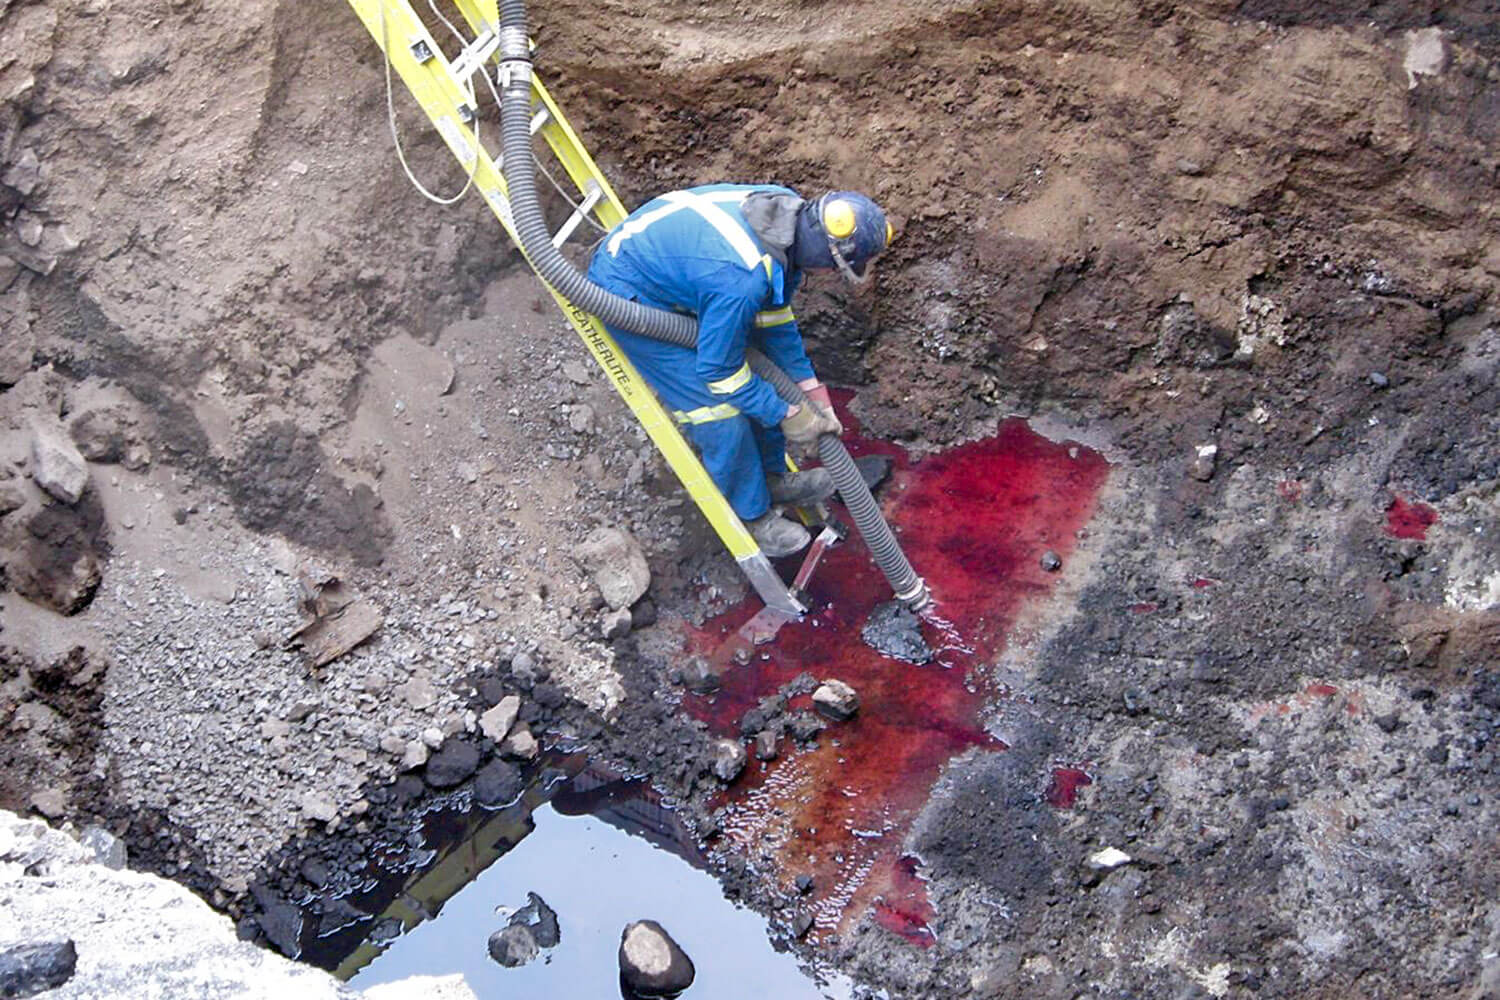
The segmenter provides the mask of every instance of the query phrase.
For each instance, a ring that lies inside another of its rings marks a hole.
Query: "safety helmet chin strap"
[[[813,207],[816,218],[827,239],[831,257],[846,280],[852,284],[863,285],[869,278],[869,262],[866,262],[866,274],[862,276],[855,272],[848,260],[845,251],[841,246],[846,247],[849,253],[853,253],[857,246],[853,233],[842,239],[834,235],[828,228],[824,213],[826,203],[833,193],[829,192],[819,197]]]
[[[848,282],[857,285],[861,285],[868,281],[870,274],[869,262],[866,263],[866,273],[862,276],[855,272],[839,248],[837,240],[830,235],[829,244],[831,254],[839,270]]]

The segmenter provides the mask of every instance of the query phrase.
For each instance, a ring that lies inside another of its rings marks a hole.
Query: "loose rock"
[[[527,761],[535,760],[539,754],[540,746],[538,741],[525,723],[518,724],[500,745],[499,750],[503,756],[511,759]]]
[[[524,783],[519,770],[514,764],[504,760],[496,759],[486,764],[476,775],[474,783],[474,795],[478,804],[486,808],[497,808],[508,804],[516,799],[524,789]]]
[[[1044,571],[1049,572],[1056,572],[1062,568],[1062,561],[1060,555],[1052,550],[1046,550],[1040,558],[1039,564]]]
[[[645,996],[657,996],[674,994],[686,989],[693,983],[696,971],[692,961],[669,934],[655,921],[646,920],[629,924],[623,931],[618,956],[622,980],[633,993]]]
[[[463,739],[447,740],[438,752],[430,757],[426,764],[425,779],[430,786],[440,789],[456,786],[474,774],[481,758],[479,749]]]
[[[56,499],[72,506],[81,498],[88,484],[88,469],[84,459],[72,442],[59,429],[38,422],[33,427],[31,452],[32,458],[31,476],[38,486]]]
[[[332,801],[326,797],[315,792],[309,792],[304,794],[300,802],[300,806],[305,816],[314,821],[325,823],[332,822],[337,816],[337,809]]]
[[[644,553],[637,542],[623,531],[613,528],[597,528],[575,551],[575,556],[592,578],[609,606],[614,609],[628,608],[644,595],[650,584],[650,571]]]
[[[812,698],[815,708],[827,717],[837,721],[845,721],[856,715],[860,707],[860,699],[858,693],[847,683],[834,679],[826,680],[813,694]]]
[[[740,741],[724,738],[713,741],[711,749],[712,759],[711,768],[714,775],[726,783],[731,782],[741,774],[747,763],[747,753]]]
[[[480,716],[479,724],[482,733],[496,744],[502,742],[510,732],[520,714],[521,700],[517,695],[507,695]]]
[[[17,945],[0,951],[0,997],[13,998],[30,997],[59,987],[72,979],[78,958],[73,940],[64,941]]]
[[[777,734],[771,730],[763,730],[756,734],[754,742],[754,751],[757,759],[763,761],[773,760],[778,756],[777,745]]]
[[[527,964],[540,954],[540,949],[531,929],[524,924],[511,924],[490,936],[487,947],[491,958],[504,967],[513,968]]]
[[[606,640],[612,640],[628,635],[632,628],[633,622],[632,612],[627,608],[606,611],[601,617],[600,622],[601,633]]]
[[[1212,479],[1215,471],[1218,451],[1218,445],[1211,443],[1196,446],[1194,459],[1189,468],[1189,475],[1196,480],[1205,482]]]

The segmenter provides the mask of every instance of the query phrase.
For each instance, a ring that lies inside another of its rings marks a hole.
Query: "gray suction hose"
[[[617,296],[587,279],[553,245],[537,196],[530,124],[532,70],[525,0],[501,0],[500,63],[503,164],[514,225],[524,252],[543,280],[575,305],[608,324],[695,350],[698,324],[693,317],[643,305]],[[817,440],[818,452],[875,561],[900,601],[920,611],[931,602],[927,586],[912,568],[848,452],[836,435],[824,434]],[[807,403],[806,396],[789,376],[758,351],[746,352],[752,370],[771,384],[781,399],[794,405]]]

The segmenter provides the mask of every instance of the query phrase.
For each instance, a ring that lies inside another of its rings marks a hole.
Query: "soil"
[[[956,749],[913,794],[880,904],[847,912],[800,943],[896,996],[1500,996],[1500,868],[1494,857],[1500,701],[1500,342],[1496,317],[1500,18],[1488,3],[1149,2],[702,5],[547,2],[532,9],[541,72],[628,204],[691,183],[730,179],[865,190],[889,209],[899,235],[866,287],[812,280],[797,308],[819,373],[849,390],[862,434],[921,464],[986,452],[1014,418],[1109,465],[1087,520],[974,664],[975,722],[1005,746]],[[4,763],[0,805],[104,822],[128,836],[134,864],[180,878],[238,918],[267,917],[272,893],[291,898],[308,851],[344,857],[400,828],[402,755],[429,730],[455,738],[503,691],[522,691],[535,729],[653,778],[711,844],[743,804],[706,773],[711,727],[670,679],[687,663],[684,634],[738,613],[744,585],[476,197],[439,209],[412,191],[391,151],[379,50],[342,4],[46,3],[0,0],[0,508]],[[629,528],[650,557],[655,621],[610,644],[599,638],[601,599],[569,552],[601,523]],[[334,575],[384,614],[372,639],[317,671],[290,647],[307,576]],[[32,421],[68,427],[90,463],[90,486],[77,507],[44,497],[29,480]],[[794,868],[709,854],[732,892],[784,920]],[[457,192],[464,177],[398,92],[407,157],[429,187]],[[1031,558],[1002,574],[1009,583],[1043,573]],[[1088,862],[1105,847],[1131,856],[1116,868]]]

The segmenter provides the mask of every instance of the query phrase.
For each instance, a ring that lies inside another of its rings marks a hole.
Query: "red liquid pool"
[[[1092,785],[1092,780],[1087,773],[1076,767],[1056,767],[1046,794],[1046,801],[1055,808],[1064,809],[1072,808],[1076,803],[1080,788]]]
[[[1429,528],[1438,521],[1438,515],[1434,508],[1422,503],[1411,503],[1398,494],[1387,508],[1387,520],[1385,531],[1391,537],[1410,540],[1425,540]]]
[[[722,690],[710,697],[685,695],[685,708],[720,734],[737,736],[744,712],[801,673],[844,680],[860,693],[863,708],[850,722],[830,723],[813,748],[803,751],[783,739],[778,760],[756,763],[725,793],[722,852],[750,858],[784,885],[802,873],[812,876],[813,937],[844,929],[872,908],[877,922],[917,945],[931,944],[931,910],[915,859],[903,854],[906,833],[948,760],[971,750],[1000,751],[1006,746],[982,728],[985,702],[998,694],[988,689],[987,671],[1025,607],[1047,595],[1060,575],[1040,569],[1040,555],[1050,548],[1066,560],[1109,472],[1103,456],[1079,445],[1046,440],[1015,419],[1002,424],[996,436],[912,462],[895,446],[859,438],[853,420],[842,413],[852,454],[887,454],[895,460],[892,478],[883,491],[883,507],[910,560],[932,589],[938,606],[924,629],[936,659],[921,667],[883,657],[861,642],[860,629],[875,606],[892,599],[888,585],[855,532],[826,556],[810,587],[814,610],[804,621],[784,626],[773,643],[757,648],[746,665],[727,668]],[[688,636],[692,652],[711,653],[760,607],[753,599]]]

